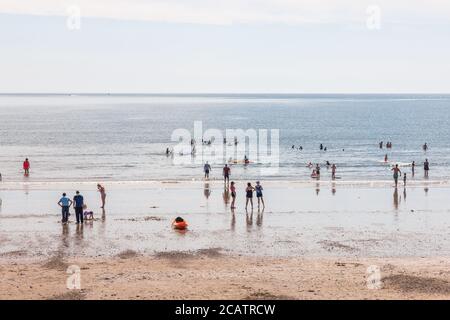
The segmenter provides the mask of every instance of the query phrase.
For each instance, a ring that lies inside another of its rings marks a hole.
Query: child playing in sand
[[[260,181],[257,181],[255,186],[256,194],[258,201],[258,208],[260,207],[260,203],[261,201],[264,209],[265,207],[265,202],[264,204],[263,194],[262,192],[263,188],[260,183]]]
[[[186,229],[188,225],[184,219],[180,217],[175,218],[175,219],[172,224],[173,228],[180,230],[184,230]]]

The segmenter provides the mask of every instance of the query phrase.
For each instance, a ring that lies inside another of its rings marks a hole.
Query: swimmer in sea
[[[384,162],[388,162],[388,155],[386,154],[384,158]]]
[[[320,144],[320,150],[323,150],[323,144]]]
[[[247,156],[245,154],[244,159],[244,163],[247,164],[249,163],[249,160]]]
[[[393,177],[395,182],[395,188],[397,188],[398,184],[398,178],[400,173],[401,175],[401,170],[399,168],[397,163],[394,168],[391,169],[391,171],[394,171]]]
[[[428,147],[426,142],[423,146],[423,150],[426,151],[427,151]]]

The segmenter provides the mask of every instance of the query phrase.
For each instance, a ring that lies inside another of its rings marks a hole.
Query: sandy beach
[[[234,213],[230,209],[221,181],[174,183],[155,182],[137,183],[124,182],[107,184],[107,206],[103,212],[99,207],[99,196],[94,183],[3,183],[0,190],[2,202],[0,217],[0,244],[1,298],[51,299],[335,299],[450,299],[450,252],[448,210],[444,204],[450,189],[442,184],[415,185],[395,191],[388,182],[375,184],[316,182],[265,182],[266,209],[244,212],[244,195],[238,193],[237,208]],[[90,209],[94,211],[95,220],[78,227],[73,221],[66,226],[60,224],[60,213],[56,204],[61,192],[78,189],[82,192]],[[72,265],[80,267],[81,290],[66,289],[67,268]],[[189,231],[177,232],[170,227],[172,219],[180,214],[189,222]],[[380,271],[381,287],[369,290],[367,280],[374,265]],[[194,284],[181,291],[180,281]],[[244,182],[237,182],[238,189]]]

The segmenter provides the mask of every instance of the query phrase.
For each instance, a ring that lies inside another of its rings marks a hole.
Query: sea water
[[[193,131],[195,121],[202,121],[203,130],[218,129],[225,133],[225,129],[279,129],[279,162],[275,171],[267,175],[263,169],[267,164],[255,162],[248,165],[237,164],[232,166],[232,180],[281,180],[310,181],[311,169],[305,166],[310,162],[322,165],[322,179],[330,179],[331,170],[325,167],[326,160],[337,165],[337,176],[346,181],[378,181],[391,179],[390,165],[400,163],[411,180],[411,168],[406,165],[413,161],[417,163],[415,180],[423,180],[423,163],[426,158],[430,161],[430,180],[446,181],[450,176],[450,95],[303,95],[263,94],[121,95],[0,95],[0,171],[4,182],[87,181],[126,181],[167,180],[188,181],[201,179],[203,175],[202,161],[194,158],[182,163],[174,163],[174,158],[165,156],[166,147],[173,148],[178,142],[170,140],[174,130],[182,128]],[[23,177],[22,162],[26,157],[31,160],[31,172],[29,177]],[[213,163],[211,177],[220,179],[223,163]],[[392,149],[378,148],[379,141],[392,141]],[[422,149],[422,145],[426,142],[430,148],[426,153]],[[383,163],[386,153],[390,163]],[[321,143],[328,151],[319,150]]]

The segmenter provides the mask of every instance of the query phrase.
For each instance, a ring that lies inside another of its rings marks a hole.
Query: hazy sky
[[[294,93],[385,92],[450,93],[450,0],[383,0],[377,1],[355,0],[217,0],[71,0],[0,0],[0,92],[164,92],[287,92]]]

